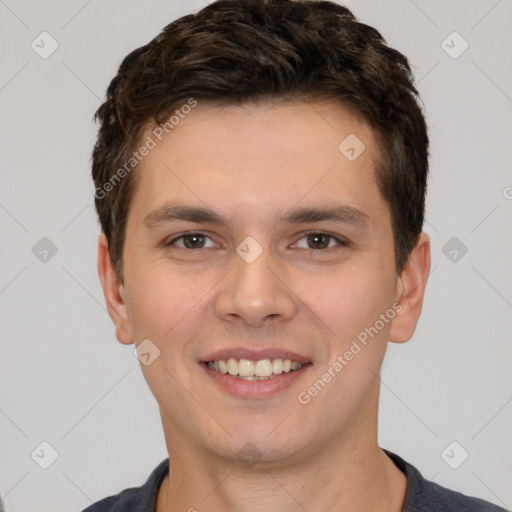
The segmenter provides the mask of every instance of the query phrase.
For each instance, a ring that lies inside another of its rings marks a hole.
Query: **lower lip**
[[[208,376],[221,387],[233,395],[245,398],[265,398],[276,394],[292,386],[295,381],[301,378],[311,365],[310,363],[303,365],[300,369],[281,374],[273,378],[266,380],[259,380],[249,381],[230,376],[229,374],[224,374],[211,369],[204,363],[199,363]]]

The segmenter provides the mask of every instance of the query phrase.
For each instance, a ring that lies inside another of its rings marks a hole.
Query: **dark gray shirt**
[[[506,512],[506,510],[483,500],[466,496],[460,493],[452,491],[424,479],[417,469],[393,453],[384,450],[397,466],[407,477],[408,485],[404,506],[401,512]],[[162,482],[168,473],[168,458],[154,470],[145,484],[141,487],[127,489],[117,495],[106,498],[86,508],[83,512],[155,512],[158,490]]]

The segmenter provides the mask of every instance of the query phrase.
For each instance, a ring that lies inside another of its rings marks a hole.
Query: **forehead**
[[[225,105],[198,101],[197,106],[186,114],[175,118],[167,133],[157,126],[148,126],[140,142],[151,140],[153,148],[142,160],[137,168],[137,185],[130,209],[130,216],[135,209],[138,220],[146,217],[149,212],[177,199],[195,205],[208,206],[216,210],[220,209],[229,217],[229,211],[255,219],[254,213],[280,215],[294,205],[304,206],[326,202],[333,203],[339,201],[366,211],[369,217],[379,220],[385,207],[375,181],[375,164],[378,153],[373,133],[366,122],[338,102],[272,102]]]

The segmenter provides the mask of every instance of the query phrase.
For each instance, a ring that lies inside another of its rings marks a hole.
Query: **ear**
[[[98,273],[103,289],[108,312],[116,328],[116,336],[119,342],[127,345],[133,343],[133,338],[130,325],[128,310],[125,300],[126,293],[124,285],[116,274],[110,256],[107,239],[103,232],[100,234],[98,245]]]
[[[416,245],[409,257],[407,264],[398,279],[397,286],[398,291],[397,301],[402,307],[396,309],[396,314],[391,326],[389,340],[396,343],[402,343],[411,339],[414,333],[421,313],[425,290],[431,266],[430,239],[426,233],[422,232]]]

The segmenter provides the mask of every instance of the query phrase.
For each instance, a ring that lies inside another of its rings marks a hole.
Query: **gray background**
[[[0,491],[10,512],[78,511],[102,497],[142,483],[166,454],[157,406],[144,381],[131,348],[118,344],[105,307],[96,270],[96,244],[99,230],[94,211],[89,157],[96,131],[91,119],[124,55],[152,39],[169,21],[205,6],[204,0],[176,1],[40,1],[0,0],[0,128],[1,160],[0,217],[2,241],[0,268],[1,347],[0,358]],[[390,43],[411,59],[427,111],[431,138],[431,173],[425,229],[432,239],[432,268],[423,313],[413,340],[405,345],[390,345],[383,373],[379,443],[417,466],[427,479],[512,508],[512,385],[510,377],[512,317],[511,225],[512,209],[511,137],[512,133],[512,0],[447,1],[405,0],[386,1],[362,0],[345,2],[364,21],[377,27]],[[60,45],[52,55],[43,60],[30,46],[46,30]],[[47,470],[40,467],[52,461],[52,451],[40,442],[49,442],[59,456]],[[39,242],[45,236],[57,247],[57,254],[44,253],[47,241]],[[448,466],[461,463],[465,449],[470,457],[455,470]],[[464,41],[451,32],[456,31],[470,46],[460,56]]]

